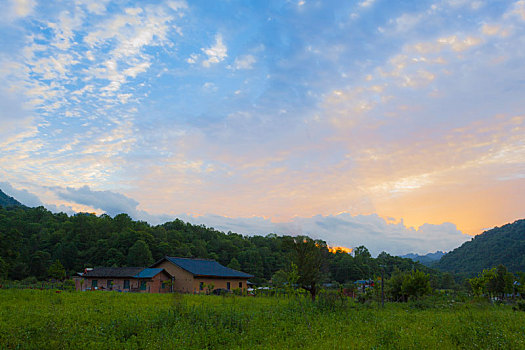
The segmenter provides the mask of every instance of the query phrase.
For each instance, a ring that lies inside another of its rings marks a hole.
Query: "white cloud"
[[[445,223],[438,225],[425,224],[416,229],[405,226],[402,220],[397,223],[381,218],[375,214],[353,216],[347,213],[337,215],[306,217],[297,217],[287,222],[275,223],[262,217],[240,218],[231,218],[214,215],[195,216],[177,215],[182,219],[197,224],[202,224],[225,232],[229,231],[251,235],[265,235],[269,233],[274,233],[282,235],[305,235],[324,240],[330,245],[350,247],[366,246],[374,256],[383,251],[396,255],[406,254],[411,252],[423,254],[439,250],[450,251],[472,237],[461,233],[452,223]]]
[[[245,56],[237,57],[235,60],[233,65],[234,69],[238,70],[241,69],[251,69],[253,68],[253,64],[256,63],[256,58],[252,55],[243,55]]]
[[[510,12],[511,15],[515,15],[521,18],[521,20],[525,21],[525,0],[519,0],[514,3]]]
[[[223,61],[227,56],[227,48],[223,41],[222,35],[220,33],[215,36],[215,43],[212,47],[208,48],[202,48],[202,50],[208,58],[202,62],[202,65],[207,68],[211,66],[211,64],[215,64]]]
[[[56,47],[61,50],[67,50],[71,47],[71,43],[74,42],[74,31],[79,29],[83,25],[84,14],[81,10],[77,9],[73,15],[68,11],[64,11],[60,13],[57,23],[48,23],[49,28],[53,29],[55,35],[54,40],[52,44]]]
[[[368,7],[372,6],[375,2],[377,0],[365,0],[359,3],[360,8],[361,7]]]
[[[217,91],[218,89],[218,88],[214,83],[210,82],[205,82],[203,85],[203,89],[209,91]]]
[[[191,54],[189,58],[186,59],[186,62],[190,64],[195,64],[199,58],[199,55],[195,54]]]
[[[95,14],[100,15],[104,14],[106,12],[106,8],[107,2],[108,4],[110,0],[99,0],[95,1],[91,0],[76,0],[76,4],[85,6],[88,11]]]
[[[505,37],[509,35],[509,32],[504,28],[500,25],[496,24],[484,24],[481,29],[482,33],[489,36],[496,36]]]
[[[423,15],[421,14],[404,14],[394,20],[393,22],[395,25],[397,33],[398,32],[404,32],[409,31],[411,30],[423,20]]]
[[[36,6],[36,0],[10,0],[11,6],[10,13],[10,17],[14,19],[22,18],[30,15],[33,13]]]
[[[25,189],[15,189],[10,183],[6,182],[0,182],[0,188],[3,192],[19,201],[21,203],[29,207],[37,207],[42,205],[42,203],[38,197]]]
[[[136,217],[136,209],[138,202],[124,195],[110,191],[95,191],[90,189],[89,186],[84,186],[80,188],[72,188],[68,187],[64,189],[58,188],[55,191],[59,197],[65,200],[80,204],[89,206],[93,208],[100,209],[112,216],[122,213],[128,213],[128,214]]]
[[[437,41],[438,44],[444,44],[449,46],[453,51],[460,52],[470,49],[472,47],[479,45],[483,42],[481,38],[474,37],[472,36],[468,36],[463,39],[459,38],[455,35],[451,35],[453,36],[439,38]]]
[[[172,10],[176,11],[183,10],[188,8],[186,1],[168,1],[167,4]]]

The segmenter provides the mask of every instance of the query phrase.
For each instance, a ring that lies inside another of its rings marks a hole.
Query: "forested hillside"
[[[488,269],[501,264],[505,265],[511,272],[525,271],[525,220],[522,219],[506,225],[492,229],[474,237],[471,241],[465,243],[442,257],[438,263],[433,266],[445,271],[470,275],[478,273],[484,269]]]
[[[275,272],[289,266],[290,237],[271,234],[264,236],[245,236],[231,232],[225,233],[200,225],[194,225],[178,220],[151,227],[147,222],[135,221],[125,214],[118,215],[113,218],[104,214],[100,216],[82,213],[71,216],[63,213],[54,214],[44,208],[10,207],[0,207],[0,279],[20,280],[32,276],[42,280],[48,277],[50,265],[59,260],[69,274],[80,271],[86,267],[105,266],[147,266],[166,255],[172,256],[208,258],[214,259],[225,265],[253,274],[255,281],[268,281]],[[341,252],[326,254],[324,281],[336,281],[341,283],[380,275],[381,264],[385,266],[387,276],[397,268],[401,270],[420,269],[429,272],[433,271],[418,263],[384,253],[373,259],[365,247],[358,247],[353,255]]]
[[[12,197],[11,197],[6,194],[1,190],[0,191],[0,206],[6,207],[10,207],[23,206],[22,204]]]

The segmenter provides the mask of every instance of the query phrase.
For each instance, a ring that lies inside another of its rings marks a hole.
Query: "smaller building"
[[[75,286],[77,291],[101,290],[110,291],[130,292],[151,293],[166,293],[171,291],[173,276],[168,272],[162,268],[126,267],[100,267],[88,270],[81,274],[75,280]]]

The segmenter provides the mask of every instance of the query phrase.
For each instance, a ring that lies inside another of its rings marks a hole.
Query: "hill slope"
[[[492,229],[474,237],[471,241],[465,243],[459,247],[445,255],[433,266],[442,270],[458,273],[472,275],[480,272],[484,269],[493,267],[500,264],[504,264],[512,272],[525,271],[525,220],[522,219],[506,225]]]
[[[0,206],[6,207],[25,206],[22,204],[12,197],[11,197],[6,194],[0,189]]]

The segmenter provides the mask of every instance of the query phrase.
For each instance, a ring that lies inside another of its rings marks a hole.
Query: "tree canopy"
[[[53,213],[42,207],[0,207],[0,279],[21,280],[31,276],[40,279],[50,278],[54,273],[50,267],[58,260],[69,275],[83,270],[87,267],[114,266],[147,266],[165,256],[193,257],[214,259],[222,264],[254,275],[253,283],[265,283],[279,270],[287,270],[293,261],[302,279],[298,283],[315,291],[320,283],[329,282],[345,283],[381,275],[380,265],[384,265],[387,277],[396,269],[404,271],[415,267],[427,273],[437,275],[436,271],[410,260],[383,253],[374,259],[365,247],[357,247],[352,255],[341,251],[330,253],[325,242],[305,237],[280,236],[273,234],[262,236],[246,236],[231,232],[225,233],[203,225],[194,225],[177,219],[160,225],[152,226],[146,222],[133,220],[126,213],[113,216],[82,213],[70,216],[63,213]]]

